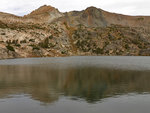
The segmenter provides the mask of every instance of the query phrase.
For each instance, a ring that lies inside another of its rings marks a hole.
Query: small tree
[[[14,51],[15,53],[15,50],[12,46],[8,45],[7,44],[6,48],[11,51]]]

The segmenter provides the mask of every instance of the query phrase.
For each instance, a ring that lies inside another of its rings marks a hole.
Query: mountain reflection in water
[[[52,103],[58,100],[61,96],[65,96],[75,100],[82,99],[88,102],[89,103],[94,103],[100,101],[105,98],[110,97],[112,97],[118,95],[122,95],[130,93],[149,93],[150,91],[150,72],[136,71],[132,71],[114,70],[90,66],[84,67],[80,66],[76,67],[71,67],[63,68],[59,67],[55,68],[51,65],[18,65],[14,66],[0,66],[0,98],[6,98],[10,96],[11,95],[24,94],[28,94],[33,100],[37,100],[43,103]]]

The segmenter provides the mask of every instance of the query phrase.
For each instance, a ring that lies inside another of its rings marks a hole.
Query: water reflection
[[[59,67],[55,68],[51,65],[39,66],[29,65],[24,65],[16,66],[18,65],[14,66],[0,66],[0,98],[5,98],[11,95],[16,94],[28,94],[30,95],[32,99],[37,100],[44,103],[52,103],[58,100],[62,95],[68,97],[72,99],[83,99],[88,102],[90,103],[94,103],[104,98],[111,97],[117,95],[121,95],[131,93],[149,93],[150,91],[150,72],[134,71],[112,70],[108,69],[104,69],[96,67],[84,67],[71,67],[63,68]]]

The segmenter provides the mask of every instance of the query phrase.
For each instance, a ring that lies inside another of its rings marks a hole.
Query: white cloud
[[[2,0],[0,4],[0,11],[5,12],[11,13],[19,15],[22,15],[30,13],[33,10],[45,4],[53,6],[57,8],[62,12],[64,12],[74,10],[82,10],[86,8],[86,7],[93,6],[106,10],[112,12],[120,13],[124,14],[133,15],[150,15],[150,6],[149,8],[150,1],[148,0],[124,0],[126,1],[120,0]]]

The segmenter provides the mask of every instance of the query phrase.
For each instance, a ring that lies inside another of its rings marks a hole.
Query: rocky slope
[[[141,55],[145,55],[150,56],[150,17],[142,16],[129,16],[111,13],[102,10],[94,7],[90,7],[82,11],[75,11],[63,13],[59,12],[59,10],[53,7],[49,6],[43,6],[38,9],[23,17],[20,17],[10,14],[0,12],[0,59],[9,58],[32,57],[50,57],[61,56],[84,55],[136,55],[134,56]]]

